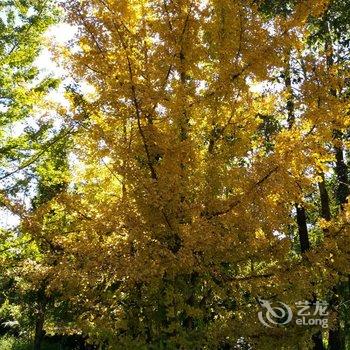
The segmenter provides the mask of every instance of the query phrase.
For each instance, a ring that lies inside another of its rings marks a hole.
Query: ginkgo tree
[[[313,345],[313,335],[321,331],[318,327],[266,329],[258,320],[259,299],[282,300],[291,305],[300,300],[323,299],[349,268],[346,249],[341,249],[348,241],[347,208],[332,220],[319,220],[316,224],[325,233],[317,247],[301,248],[302,255],[293,253],[290,229],[295,223],[294,210],[304,209],[303,224],[307,225],[308,196],[320,187],[333,159],[334,130],[347,130],[347,101],[329,93],[342,87],[346,76],[330,72],[322,50],[310,50],[307,41],[310,36],[309,18],[322,18],[329,5],[327,1],[304,1],[290,6],[288,17],[282,13],[267,17],[257,1],[155,1],[69,1],[64,4],[71,22],[79,27],[79,47],[70,54],[69,61],[77,79],[83,79],[93,86],[95,93],[88,100],[72,98],[74,111],[69,118],[84,125],[74,140],[75,168],[71,187],[51,201],[47,209],[64,218],[65,225],[50,229],[50,236],[64,252],[46,291],[60,290],[65,298],[82,309],[75,326],[99,342],[106,342],[110,348],[233,348],[242,340],[260,349]],[[30,219],[40,224],[50,212],[41,210]],[[293,69],[305,73],[297,82],[290,80],[297,75]],[[281,73],[284,87],[274,84]],[[265,82],[272,88],[253,88]]]
[[[35,242],[40,258],[22,261],[16,271],[24,283],[24,291],[41,291],[35,302],[44,308],[51,303],[55,309],[62,307],[62,320],[44,324],[44,309],[39,330],[85,335],[105,349],[326,349],[345,350],[343,316],[339,311],[347,290],[343,284],[349,274],[349,212],[346,158],[348,126],[347,42],[341,30],[346,22],[345,1],[323,1],[141,0],[70,0],[62,4],[70,23],[78,28],[77,44],[62,51],[74,81],[90,85],[93,93],[84,97],[75,86],[65,96],[72,103],[69,109],[60,108],[62,126],[72,137],[72,143],[50,142],[49,152],[38,158],[35,175],[39,184],[32,208],[23,214],[20,229]],[[330,303],[329,334],[318,325],[300,326],[294,323],[267,328],[257,317],[261,300],[287,303],[295,313],[298,301],[326,301]]]

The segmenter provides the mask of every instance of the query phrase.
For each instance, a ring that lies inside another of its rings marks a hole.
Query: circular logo
[[[265,300],[259,299],[260,305],[267,310],[258,312],[258,317],[260,322],[265,326],[271,328],[277,325],[283,325],[288,324],[292,320],[293,314],[291,308],[286,304],[282,302],[278,302],[279,306],[273,306],[269,301]]]

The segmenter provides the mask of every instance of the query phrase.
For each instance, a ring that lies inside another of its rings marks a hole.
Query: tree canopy
[[[6,268],[1,283],[3,298],[0,315],[6,324],[15,323],[11,334],[22,328],[25,335],[34,338],[34,349],[45,349],[43,344],[55,335],[61,342],[72,340],[68,348],[129,349],[285,349],[346,350],[350,346],[349,289],[350,263],[349,196],[349,2],[341,0],[304,1],[176,0],[69,0],[59,5],[65,21],[78,29],[73,44],[55,50],[73,83],[67,86],[64,95],[70,106],[54,110],[43,102],[48,91],[58,86],[53,78],[38,79],[39,70],[32,65],[43,42],[43,32],[58,14],[54,4],[46,2],[10,2],[0,6],[3,30],[0,39],[0,54],[5,57],[0,66],[1,115],[2,179],[7,181],[2,190],[1,205],[20,217],[19,226],[1,230],[0,258]],[[276,314],[271,326],[259,320],[265,302],[287,305],[295,316],[301,303],[310,304],[315,315],[326,302],[328,327],[310,322],[304,326]],[[38,107],[50,116],[50,122],[30,125]],[[7,130],[20,119],[27,126],[26,131],[16,138]],[[27,203],[21,204],[19,198],[24,192]],[[89,86],[92,92],[84,94],[82,86]]]

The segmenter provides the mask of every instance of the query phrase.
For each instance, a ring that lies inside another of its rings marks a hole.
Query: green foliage
[[[0,8],[0,151],[0,178],[6,175],[6,170],[24,157],[28,157],[29,145],[29,135],[17,131],[13,134],[13,128],[21,128],[20,122],[34,117],[34,109],[39,106],[44,96],[49,90],[57,87],[58,81],[50,77],[43,77],[35,65],[35,61],[39,54],[43,43],[43,35],[47,28],[57,20],[58,12],[53,1],[37,1],[33,0],[23,1],[9,1],[1,1]]]
[[[0,350],[32,350],[32,344],[27,340],[20,339],[13,337],[10,336],[0,337]],[[50,350],[52,349],[48,349],[46,350]],[[51,350],[55,350],[57,349],[53,349]]]
[[[0,338],[0,350],[33,350],[33,344],[31,341],[21,338],[10,336],[4,336]],[[62,342],[56,342],[48,340],[44,340],[42,344],[42,350],[79,350],[78,346],[74,346],[67,344],[66,346],[64,343],[64,337]]]

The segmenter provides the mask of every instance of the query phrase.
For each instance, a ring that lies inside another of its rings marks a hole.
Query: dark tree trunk
[[[300,249],[302,254],[309,250],[310,249],[310,245],[307,226],[307,221],[305,209],[301,206],[296,204],[297,218],[298,232],[300,245]]]
[[[345,350],[345,345],[342,340],[343,338],[340,327],[340,325],[338,322],[335,328],[330,330],[329,332],[328,343],[329,345],[328,350]]]
[[[299,239],[301,252],[303,254],[310,249],[310,245],[307,226],[307,222],[306,213],[304,208],[298,205],[296,205],[297,215],[297,219]],[[322,337],[322,333],[323,332],[319,331],[318,332],[314,334],[312,338],[313,342],[313,350],[324,350],[323,342]]]
[[[336,144],[334,148],[336,159],[336,163],[335,172],[337,177],[338,185],[336,191],[336,198],[341,210],[346,202],[349,191],[349,184],[347,172],[347,166],[344,160],[343,147]],[[339,319],[340,316],[338,312],[337,317],[337,322],[334,329],[329,330],[328,345],[328,350],[345,350],[345,346],[344,335],[341,330],[340,320]],[[334,55],[332,39],[328,20],[326,15],[324,22],[325,40],[325,45],[326,59],[328,68],[332,67],[334,63]],[[340,141],[342,136],[340,131],[334,129],[334,137],[336,141]],[[340,286],[339,285],[334,288],[333,294],[338,295]],[[330,89],[330,94],[336,98],[337,93],[334,89]],[[331,300],[330,306],[335,303]]]
[[[303,254],[310,249],[310,244],[307,225],[307,219],[306,212],[304,207],[296,203],[296,213],[297,217],[298,233],[301,253]],[[295,108],[293,92],[292,81],[292,72],[290,62],[290,57],[288,57],[287,66],[285,73],[285,84],[286,88],[290,95],[286,105],[288,118],[287,120],[288,124],[288,128],[291,129],[295,122]],[[318,331],[312,338],[313,342],[313,350],[324,350],[323,342],[322,337],[322,332]]]
[[[291,82],[292,82],[290,60],[290,53],[289,51],[286,64],[286,68],[284,74],[284,80],[286,89],[288,92],[290,97],[288,98],[286,107],[287,111],[287,116],[288,128],[291,129],[295,122],[295,110],[293,92],[293,88]],[[310,246],[308,234],[307,224],[306,213],[304,208],[298,204],[296,204],[297,221],[299,238],[301,253],[303,253],[309,250]]]
[[[323,173],[321,174],[322,180],[323,181],[318,183],[321,205],[321,217],[327,221],[330,221],[331,219],[330,203],[329,199],[328,190],[327,192],[324,175]]]
[[[343,148],[339,146],[335,147],[336,164],[335,171],[338,183],[336,191],[336,195],[337,203],[342,211],[344,206],[347,202],[347,198],[349,194],[349,189],[348,168],[344,160]],[[337,320],[335,326],[329,330],[328,339],[328,350],[345,350],[345,336],[342,330],[340,322],[340,315],[341,314],[337,313]],[[342,294],[341,285],[335,286],[333,291],[334,295],[333,299],[331,299],[330,304],[331,307],[339,303],[336,296]],[[342,135],[338,132],[335,132],[335,138],[340,139]]]
[[[337,201],[341,208],[342,208],[347,201],[347,197],[349,194],[349,183],[347,171],[348,171],[347,166],[344,160],[343,149],[340,147],[335,147],[336,162],[336,166],[335,171],[337,176],[338,184],[336,192],[336,195]]]
[[[40,304],[35,324],[35,328],[34,345],[34,350],[41,350],[41,346],[44,335],[44,325],[45,317],[44,306]]]
[[[336,164],[335,171],[337,178],[338,186],[337,184],[336,195],[337,202],[341,210],[343,210],[344,206],[347,202],[347,198],[349,194],[349,189],[348,168],[346,164],[344,159],[343,148],[339,146],[335,147]],[[333,329],[330,330],[328,338],[329,350],[345,350],[345,336],[340,323],[340,315],[338,312],[337,317],[337,321]],[[340,298],[342,293],[340,284],[334,288],[334,295],[340,295]],[[334,306],[334,305],[339,303],[336,297],[330,302],[330,306]],[[342,136],[339,132],[335,132],[335,137],[339,140]]]
[[[313,345],[313,350],[324,350],[324,347],[322,337],[322,332],[320,331],[315,334],[314,333],[313,338],[312,336],[314,347]]]
[[[35,324],[34,345],[34,350],[41,350],[42,341],[45,334],[44,327],[46,306],[48,301],[46,296],[45,293],[45,284],[46,284],[45,280],[44,280],[37,294],[37,305]]]

